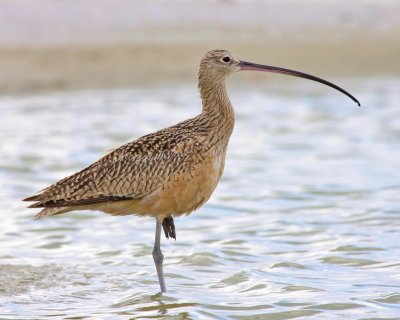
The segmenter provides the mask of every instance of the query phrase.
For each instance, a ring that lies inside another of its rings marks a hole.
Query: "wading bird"
[[[45,208],[36,215],[35,219],[77,210],[96,210],[115,215],[134,215],[155,217],[156,221],[155,243],[152,253],[158,276],[161,291],[165,293],[166,289],[163,273],[163,256],[160,246],[161,226],[167,238],[176,238],[174,222],[173,217],[190,213],[204,204],[210,197],[217,185],[223,171],[228,142],[233,130],[235,120],[233,108],[227,94],[225,83],[227,76],[238,71],[245,70],[261,71],[284,74],[308,79],[322,83],[343,93],[360,105],[357,99],[341,88],[325,80],[304,73],[283,68],[261,65],[239,60],[226,50],[211,50],[201,60],[198,76],[198,86],[202,102],[202,112],[197,116],[170,127],[144,136],[114,150],[83,170],[65,178],[44,189],[35,195],[23,200],[36,202],[29,208]]]

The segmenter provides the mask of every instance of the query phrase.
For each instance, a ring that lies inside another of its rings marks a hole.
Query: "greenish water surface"
[[[359,108],[350,100],[329,88],[297,81],[230,88],[229,92],[237,114],[236,127],[231,140],[224,176],[212,198],[204,207],[187,217],[176,219],[177,241],[162,240],[168,292],[161,296],[151,255],[154,233],[154,222],[151,218],[113,217],[95,212],[76,212],[33,222],[34,210],[27,209],[20,200],[53,182],[90,164],[107,150],[140,136],[197,114],[200,110],[200,103],[194,86],[129,90],[78,91],[0,97],[0,220],[0,319],[400,319],[400,169],[400,81],[396,79],[345,79],[338,82],[359,98],[363,106]]]

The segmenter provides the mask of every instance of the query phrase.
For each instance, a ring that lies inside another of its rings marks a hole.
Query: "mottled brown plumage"
[[[230,52],[223,50],[212,50],[205,55],[200,64],[198,83],[203,109],[201,114],[176,125],[139,138],[114,150],[83,170],[59,181],[24,201],[35,201],[30,208],[44,208],[34,217],[37,219],[76,210],[98,210],[114,215],[151,215],[157,219],[155,241],[153,256],[157,270],[161,291],[166,291],[162,267],[163,257],[160,247],[161,225],[167,237],[176,238],[173,216],[188,214],[205,203],[214,191],[223,172],[228,142],[234,127],[234,112],[226,91],[225,80],[228,75],[239,70],[254,70],[288,74],[320,82],[332,87],[346,94],[358,103],[356,99],[344,90],[327,81],[301,72],[275,67],[260,65],[238,60]]]
[[[29,207],[44,209],[36,215],[36,219],[51,215],[77,210],[98,210],[115,215],[153,215],[160,221],[167,217],[190,213],[208,200],[214,190],[223,171],[226,147],[234,126],[234,114],[224,86],[225,75],[209,82],[209,73],[215,71],[206,63],[214,63],[230,53],[222,50],[216,50],[208,53],[202,61],[199,76],[199,86],[203,104],[203,112],[198,116],[173,126],[139,138],[114,150],[83,170],[63,179],[26,200],[36,202]]]

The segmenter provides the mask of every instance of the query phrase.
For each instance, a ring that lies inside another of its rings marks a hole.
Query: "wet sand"
[[[199,3],[192,1],[176,1],[144,3],[137,1],[118,0],[113,2],[88,0],[79,2],[46,0],[33,1],[0,1],[0,94],[48,90],[99,88],[109,88],[181,83],[187,81],[195,81],[198,61],[207,50],[214,48],[223,48],[231,50],[239,57],[257,62],[303,70],[323,76],[332,75],[350,76],[377,75],[395,76],[400,74],[398,30],[400,30],[400,4],[393,1],[383,1],[378,4],[372,1],[328,1],[323,3],[311,0],[295,1],[207,1]]]
[[[63,277],[61,274],[63,270],[61,267],[53,265],[34,266],[28,265],[17,265],[9,264],[1,265],[0,263],[0,296],[5,295],[11,295],[22,294],[34,289],[45,289],[53,286],[62,283]]]

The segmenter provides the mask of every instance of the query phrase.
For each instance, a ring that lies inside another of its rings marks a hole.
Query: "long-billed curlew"
[[[34,217],[37,219],[76,210],[97,210],[114,215],[129,215],[152,216],[156,218],[155,244],[152,252],[158,276],[161,291],[165,293],[166,289],[163,273],[163,256],[160,246],[161,226],[167,238],[176,238],[173,216],[188,214],[202,205],[210,198],[223,172],[227,147],[235,122],[234,111],[227,94],[225,82],[228,75],[241,70],[251,70],[278,73],[300,77],[319,82],[336,89],[345,94],[360,105],[357,99],[341,88],[325,80],[300,72],[287,69],[251,63],[239,60],[226,50],[212,50],[207,53],[201,61],[198,77],[198,83],[203,109],[199,115],[170,127],[145,136],[121,146],[81,171],[63,179],[23,201],[36,201],[29,208],[45,208]]]

